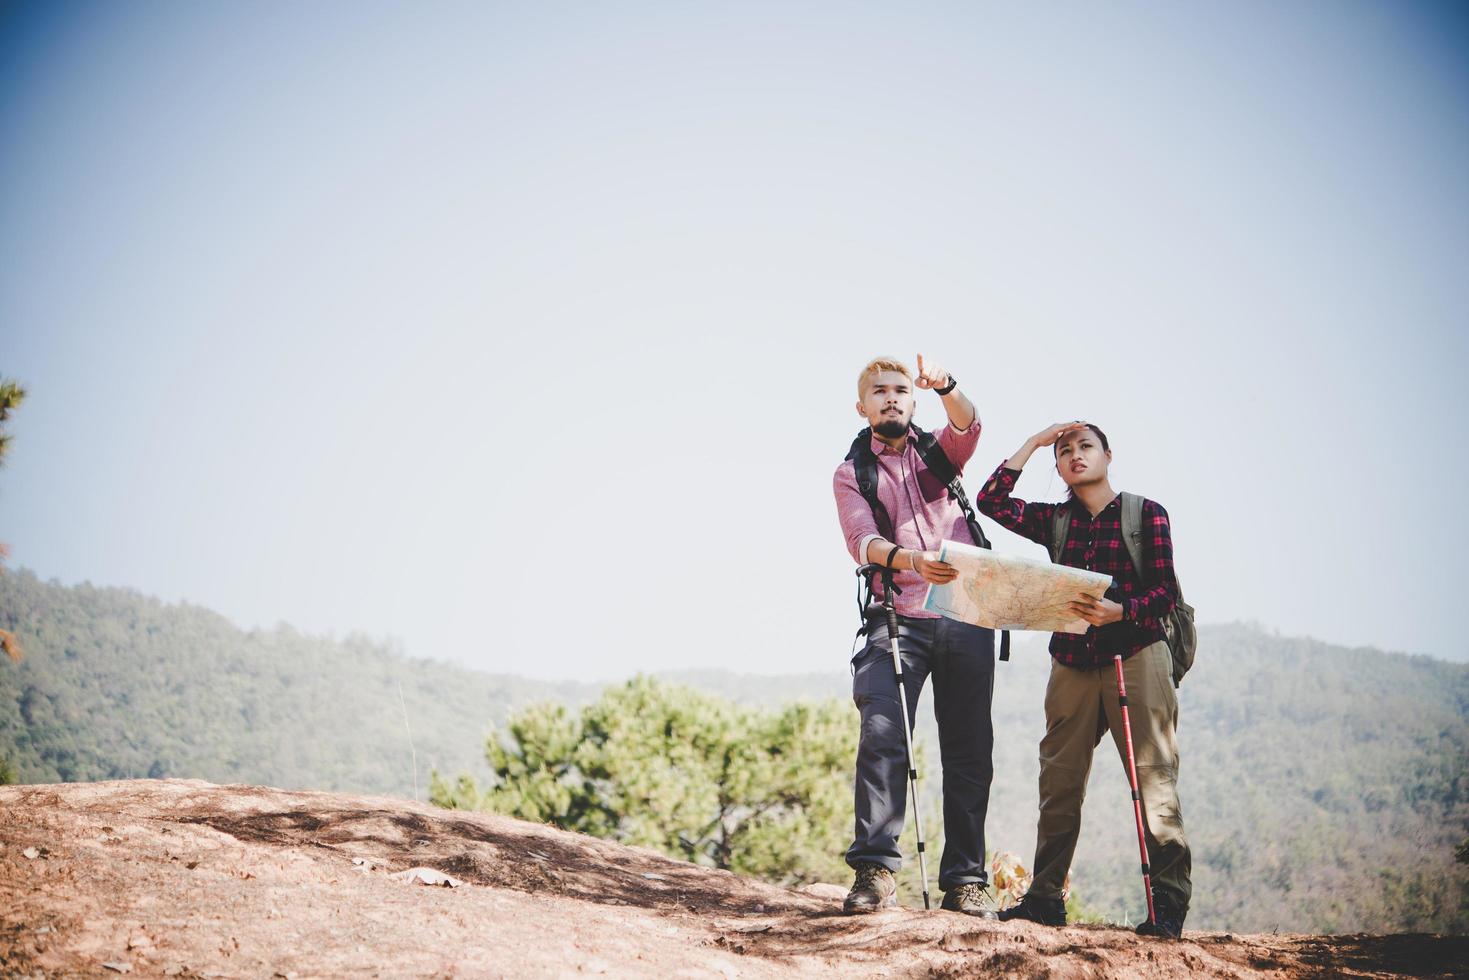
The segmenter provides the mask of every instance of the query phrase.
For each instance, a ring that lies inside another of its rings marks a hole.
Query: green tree
[[[24,399],[26,391],[19,383],[11,379],[0,379],[0,464],[2,464],[10,446],[12,435],[5,430],[5,425],[9,420],[12,413]],[[21,647],[14,633],[0,628],[0,646],[12,661],[18,662],[22,655]],[[4,561],[8,556],[8,547],[0,542],[0,572],[3,572]]]
[[[850,806],[850,761],[856,739],[856,716],[839,702],[796,703],[775,711],[745,708],[711,695],[641,677],[610,690],[575,716],[560,706],[541,705],[512,717],[506,739],[492,733],[485,748],[496,782],[483,793],[469,776],[460,776],[452,786],[435,772],[429,798],[440,806],[487,809],[655,849],[695,862],[793,884],[839,874]]]
[[[3,462],[5,456],[9,449],[12,436],[3,430],[5,423],[9,421],[11,414],[22,402],[26,395],[26,391],[16,380],[0,378],[0,462]]]
[[[774,713],[754,717],[750,733],[760,750],[754,798],[759,801],[751,810],[737,810],[740,819],[730,840],[731,869],[795,884],[816,880],[838,881],[849,873],[842,856],[850,840],[852,801],[852,766],[857,740],[858,717],[849,703],[829,699],[819,703],[793,703]]]
[[[486,741],[486,755],[497,781],[483,793],[470,775],[460,775],[451,787],[435,770],[430,778],[430,801],[452,809],[492,810],[601,836],[609,836],[615,825],[615,817],[603,802],[597,786],[583,773],[582,721],[560,704],[538,704],[509,718],[505,739],[493,731]]]

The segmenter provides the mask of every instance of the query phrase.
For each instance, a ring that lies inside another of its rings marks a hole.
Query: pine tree
[[[4,425],[9,419],[12,412],[21,404],[25,397],[26,391],[17,381],[0,378],[0,463],[2,463],[10,445],[11,435],[4,431]]]
[[[847,870],[841,859],[850,805],[850,759],[856,743],[856,715],[841,702],[794,703],[777,710],[746,709],[722,698],[643,677],[610,689],[577,714],[552,703],[527,708],[511,718],[505,733],[491,733],[485,748],[496,781],[483,791],[467,773],[452,782],[435,772],[429,797],[434,804],[457,809],[486,809],[658,850],[696,863],[763,877],[786,885],[837,878]]]
[[[0,379],[0,465],[3,465],[4,458],[9,449],[12,437],[5,429],[5,425],[9,420],[11,413],[21,404],[26,394],[25,389],[16,381],[8,379]],[[18,640],[12,632],[0,628],[0,646],[11,660],[17,662],[21,659],[22,653]],[[0,572],[3,572],[4,561],[8,556],[8,547],[0,542]]]

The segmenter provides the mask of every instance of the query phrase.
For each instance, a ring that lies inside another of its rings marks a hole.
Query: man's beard
[[[909,422],[886,419],[873,426],[873,431],[880,436],[892,439],[900,438],[908,432]]]

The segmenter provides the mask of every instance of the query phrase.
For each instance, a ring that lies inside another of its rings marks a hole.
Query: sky
[[[952,371],[980,411],[984,433],[966,474],[971,491],[1031,433],[1061,419],[1094,419],[1113,443],[1113,485],[1160,500],[1172,517],[1179,580],[1201,623],[1247,620],[1286,634],[1461,660],[1457,547],[1469,531],[1463,505],[1469,232],[1469,15],[1457,4],[1329,2],[1265,3],[187,3],[159,2],[0,5],[0,372],[29,389],[0,478],[0,534],[15,566],[61,582],[116,586],[216,610],[243,627],[378,637],[409,654],[541,678],[617,679],[638,671],[714,667],[765,673],[845,669],[856,621],[852,567],[837,523],[830,478],[857,429],[856,372],[873,355],[931,359]],[[1064,485],[1038,453],[1016,493],[1058,500]],[[1041,548],[987,524],[999,550],[1041,558]],[[941,424],[938,398],[921,393],[917,422]]]

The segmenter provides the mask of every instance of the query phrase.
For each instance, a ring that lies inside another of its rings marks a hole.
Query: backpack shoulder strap
[[[894,540],[894,531],[891,518],[878,496],[878,468],[877,459],[871,448],[872,433],[870,428],[864,428],[855,438],[845,459],[852,461],[859,491],[870,507],[879,531],[888,540]]]
[[[1126,492],[1119,493],[1121,501],[1121,527],[1123,542],[1140,581],[1144,579],[1144,565],[1142,551],[1142,513],[1144,498],[1138,495]]]
[[[992,547],[979,521],[978,516],[964,489],[957,470],[934,435],[915,426],[910,426],[914,434],[914,442],[918,455],[930,472],[945,484],[949,494],[961,510],[976,546],[988,550]]]
[[[952,484],[958,476],[957,471],[935,436],[915,425],[911,425],[915,448],[920,458],[931,473],[946,485]]]
[[[1055,564],[1059,564],[1069,532],[1071,520],[1071,506],[1069,500],[1056,505],[1052,518],[1052,528],[1051,541],[1049,546],[1051,561]]]

